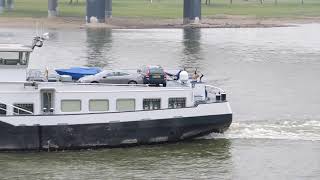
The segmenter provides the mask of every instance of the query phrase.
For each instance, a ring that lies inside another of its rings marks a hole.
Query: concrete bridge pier
[[[104,0],[87,0],[86,11],[86,22],[89,23],[105,23],[106,7],[106,1]]]
[[[7,7],[8,11],[12,11],[14,8],[14,0],[7,0]]]
[[[105,0],[105,16],[106,20],[112,17],[112,0]]]
[[[200,23],[201,17],[201,0],[184,0],[183,21],[184,24],[195,23]]]
[[[48,17],[57,17],[58,15],[58,0],[48,0]]]
[[[6,0],[0,0],[0,13],[1,15],[4,11],[5,6],[6,2]]]

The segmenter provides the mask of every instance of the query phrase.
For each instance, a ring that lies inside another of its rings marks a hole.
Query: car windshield
[[[131,74],[124,72],[123,72],[119,72],[119,75],[122,76],[127,76]]]
[[[103,76],[104,76],[108,74],[108,72],[104,71],[101,72],[96,74],[95,76],[100,76],[98,77]]]
[[[162,74],[163,73],[163,69],[158,67],[154,67],[156,68],[150,68],[150,73],[153,73],[151,74],[156,73],[161,73]]]

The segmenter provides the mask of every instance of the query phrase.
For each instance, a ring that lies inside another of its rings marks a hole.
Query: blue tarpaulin
[[[102,69],[95,67],[71,67],[73,68],[65,69],[56,69],[55,71],[60,75],[69,75],[71,76],[73,80],[77,80],[84,76],[90,75],[94,75],[102,71],[100,70]]]

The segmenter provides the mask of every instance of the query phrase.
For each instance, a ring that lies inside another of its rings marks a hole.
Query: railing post
[[[201,0],[184,0],[183,18],[183,22],[184,24],[193,23],[200,23],[201,17]]]
[[[48,17],[57,17],[58,15],[58,0],[48,0]]]
[[[106,1],[105,4],[105,16],[106,20],[112,17],[112,0],[104,0]]]
[[[86,18],[86,22],[89,23],[104,23],[105,21],[105,17],[106,1],[104,0],[87,0],[86,10],[87,10]]]
[[[6,0],[0,0],[0,13],[1,15],[4,11],[5,5]]]
[[[7,7],[8,11],[12,11],[14,8],[14,0],[7,0]]]

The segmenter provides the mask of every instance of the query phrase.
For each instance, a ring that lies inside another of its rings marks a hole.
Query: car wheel
[[[128,84],[139,84],[135,81],[129,81]]]
[[[97,81],[92,81],[94,82],[90,82],[93,83],[100,83]]]

